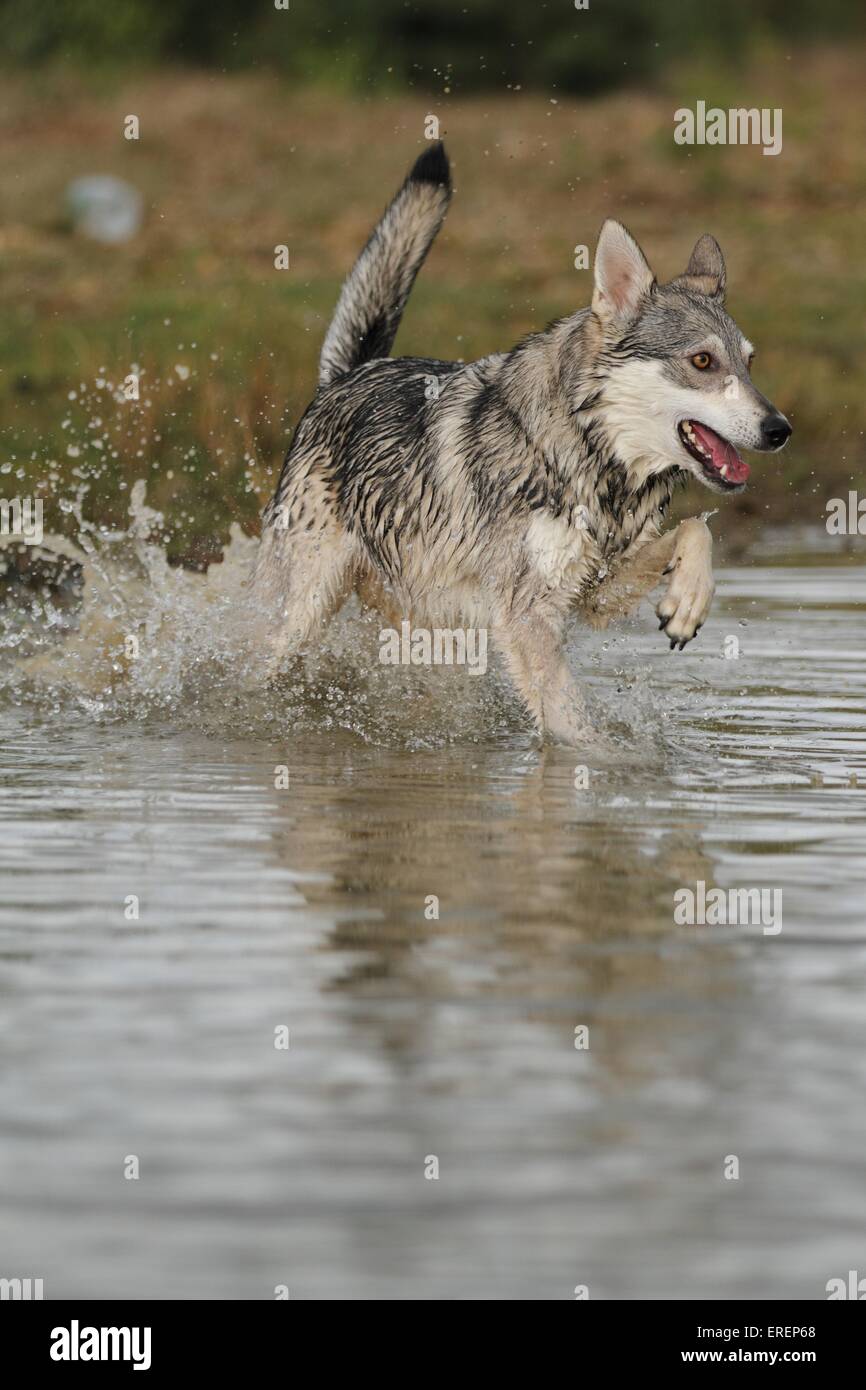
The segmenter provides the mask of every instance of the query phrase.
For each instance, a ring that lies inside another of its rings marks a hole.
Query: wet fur
[[[673,577],[658,611],[671,642],[682,645],[699,630],[712,596],[709,531],[699,520],[659,535],[674,489],[689,477],[689,463],[636,446],[633,437],[648,433],[640,364],[668,375],[671,396],[691,388],[678,380],[670,352],[672,339],[715,334],[742,365],[741,336],[718,302],[723,280],[716,267],[690,264],[691,273],[661,290],[629,259],[637,245],[614,223],[608,290],[598,271],[594,303],[503,352],[469,364],[387,356],[415,275],[448,207],[450,184],[444,152],[439,145],[422,156],[375,230],[347,282],[323,349],[319,390],[298,425],[274,496],[266,511],[253,589],[270,672],[302,647],[354,589],[392,625],[407,616],[415,625],[489,626],[520,694],[540,729],[571,743],[587,736],[587,720],[561,651],[566,620],[574,609],[595,626],[628,612],[668,573]],[[620,303],[620,272],[641,313],[627,321]],[[768,406],[748,382],[752,394],[742,410],[750,419]]]

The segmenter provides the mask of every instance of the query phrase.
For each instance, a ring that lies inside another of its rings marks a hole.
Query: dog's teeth
[[[726,463],[721,469],[721,475],[725,480],[729,480],[729,467]]]

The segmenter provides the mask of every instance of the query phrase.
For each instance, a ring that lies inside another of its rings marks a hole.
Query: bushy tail
[[[389,355],[414,280],[447,211],[452,193],[449,164],[443,145],[437,141],[418,158],[406,180],[382,216],[346,280],[322,348],[319,372],[320,385],[328,384],[367,361]]]

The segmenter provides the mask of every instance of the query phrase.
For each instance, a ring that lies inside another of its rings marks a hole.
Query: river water
[[[456,671],[369,671],[370,627],[348,613],[319,662],[264,695],[232,687],[225,662],[233,566],[182,576],[123,540],[111,553],[90,539],[84,622],[51,616],[54,636],[30,649],[13,623],[0,688],[0,990],[2,994],[0,1276],[44,1278],[45,1297],[240,1298],[395,1299],[572,1299],[580,1285],[594,1298],[824,1298],[826,1280],[866,1268],[866,567],[861,553],[848,554],[772,536],[720,569],[716,607],[697,644],[671,655],[648,611],[617,634],[574,634],[571,658],[588,683],[606,742],[577,751],[538,747],[495,669],[483,681]],[[774,917],[726,925],[677,922],[675,894],[764,888]],[[107,634],[139,633],[141,652],[124,666]]]

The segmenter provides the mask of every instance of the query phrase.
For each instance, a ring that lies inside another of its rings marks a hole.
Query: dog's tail
[[[447,211],[452,192],[448,159],[441,141],[424,150],[380,220],[346,280],[322,348],[319,371],[319,385],[326,385],[367,361],[389,355],[412,285]]]

